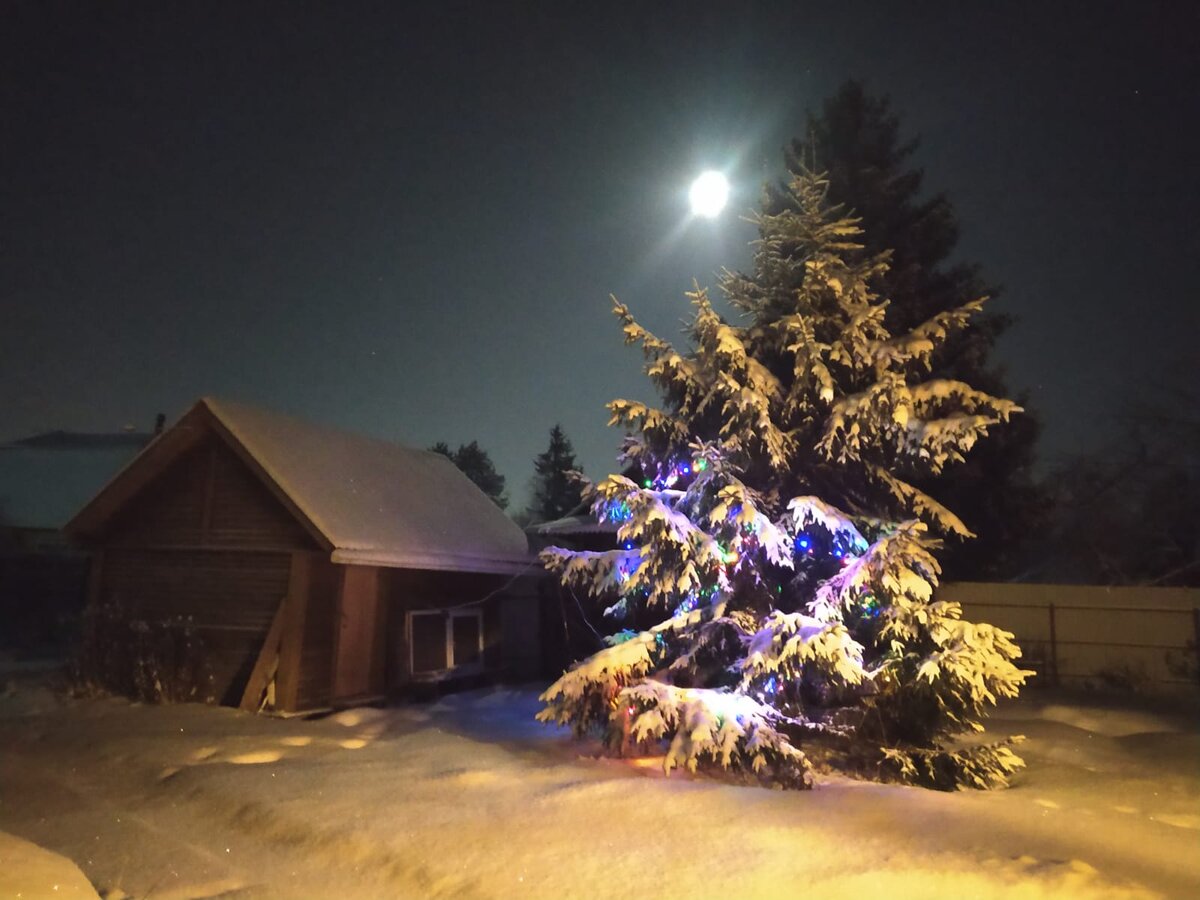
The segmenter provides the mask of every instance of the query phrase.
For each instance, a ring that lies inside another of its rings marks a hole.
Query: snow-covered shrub
[[[85,693],[115,693],[146,702],[214,702],[213,679],[207,660],[206,649],[190,617],[178,617],[162,620],[134,619],[118,604],[100,604],[85,609],[81,641],[69,667],[74,690]]]

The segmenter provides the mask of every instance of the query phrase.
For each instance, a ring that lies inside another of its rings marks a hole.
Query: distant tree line
[[[506,480],[497,471],[488,453],[480,447],[477,441],[472,441],[468,444],[461,444],[456,450],[452,450],[446,442],[438,442],[428,449],[448,458],[478,487],[502,509],[506,509],[509,501],[505,491]]]
[[[1046,483],[1055,509],[1051,526],[1023,576],[1028,579],[1123,585],[1200,587],[1200,393],[1182,372],[1155,391],[1156,399],[1128,412],[1124,427],[1118,439],[1098,450],[1070,458],[1052,469]]]
[[[556,424],[550,431],[547,449],[535,457],[529,506],[514,517],[523,524],[547,522],[568,515],[582,504],[582,481],[572,445],[560,425]],[[477,486],[502,509],[508,509],[509,499],[505,491],[506,478],[497,471],[488,453],[474,440],[453,450],[446,442],[438,442],[428,449],[448,458]]]

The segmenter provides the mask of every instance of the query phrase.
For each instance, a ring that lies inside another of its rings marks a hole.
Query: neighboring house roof
[[[18,440],[3,446],[25,448],[36,448],[60,450],[81,449],[99,450],[108,449],[121,449],[126,451],[135,452],[145,446],[155,435],[133,430],[132,426],[127,430],[110,433],[93,433],[56,430],[42,433]]]
[[[556,520],[535,525],[527,529],[531,546],[539,550],[554,546],[566,547],[576,550],[601,551],[614,549],[617,545],[618,524],[610,521],[598,521],[584,504],[571,514]]]
[[[67,529],[82,536],[98,533],[130,496],[146,484],[208,431],[215,431],[242,457],[331,553],[334,562],[409,568],[487,572],[517,572],[532,564],[524,532],[450,461],[439,454],[333,429],[232,402],[205,397],[114,478],[72,521]]]
[[[550,536],[616,534],[619,525],[608,521],[598,521],[590,512],[578,515],[573,515],[533,526],[529,530],[537,535]]]
[[[96,434],[54,431],[0,445],[0,526],[28,529],[60,530],[76,511],[151,440],[152,434],[129,432]]]

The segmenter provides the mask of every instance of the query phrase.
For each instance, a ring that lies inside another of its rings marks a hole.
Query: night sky
[[[763,182],[782,174],[782,147],[819,103],[850,76],[891,95],[908,134],[921,134],[927,188],[948,192],[962,219],[961,253],[1005,289],[996,307],[1020,318],[998,349],[1014,390],[1025,389],[1044,420],[1043,459],[1099,447],[1170,366],[1195,380],[1200,272],[1199,16],[1193,3],[761,4],[513,4],[1,3],[0,35],[0,440],[54,428],[97,431],[150,425],[159,410],[173,419],[201,394],[216,394],[418,446],[476,439],[490,452],[519,502],[552,424],[562,422],[590,475],[608,472],[619,436],[605,428],[607,399],[653,396],[609,311],[613,292],[663,336],[676,335],[692,278],[711,285],[720,266],[746,267],[753,228],[739,218],[756,204]],[[727,171],[735,187],[730,210],[713,222],[688,218],[688,182],[709,166]]]

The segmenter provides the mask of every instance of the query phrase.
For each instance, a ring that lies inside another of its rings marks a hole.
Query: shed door
[[[385,628],[384,611],[380,595],[378,570],[374,567],[347,566],[342,569],[343,578],[338,603],[337,643],[335,657],[333,697],[335,701],[373,696],[385,692],[384,677]]]

